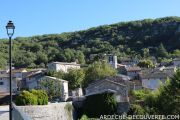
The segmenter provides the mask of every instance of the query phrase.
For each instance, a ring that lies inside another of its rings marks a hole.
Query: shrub
[[[145,110],[139,105],[135,104],[132,104],[130,107],[130,109],[128,113],[128,114],[135,115],[144,115],[145,114]]]
[[[30,91],[31,93],[37,96],[37,99],[38,105],[47,105],[48,103],[48,96],[46,92],[42,90],[34,90],[34,89]]]
[[[117,102],[114,97],[113,93],[104,93],[102,94],[98,94],[90,96],[87,97],[84,104],[84,115],[85,113],[88,117],[93,118],[99,117],[100,115],[107,114],[115,114],[117,111]]]
[[[83,115],[80,120],[89,120],[89,118],[85,115]]]
[[[151,91],[146,89],[141,89],[143,90],[136,90],[132,91],[133,98],[134,96],[136,100],[144,100],[145,97],[151,93]]]
[[[27,91],[23,91],[19,96],[17,96],[15,103],[16,101],[16,105],[37,105],[37,96]]]
[[[36,90],[26,91],[24,90],[18,97],[17,95],[16,102],[15,100],[16,105],[47,105],[48,103],[48,97],[46,92],[41,90]]]

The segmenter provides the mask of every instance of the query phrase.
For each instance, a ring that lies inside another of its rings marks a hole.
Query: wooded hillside
[[[55,61],[64,61],[69,62],[73,61],[78,60],[79,63],[89,63],[100,58],[102,54],[117,54],[119,63],[123,59],[131,57],[143,58],[146,53],[148,56],[163,57],[169,58],[173,57],[180,56],[180,17],[165,17],[167,18],[152,19],[148,19],[136,21],[125,22],[121,22],[116,24],[99,26],[100,27],[94,27],[87,30],[80,31],[67,33],[57,34],[53,34],[37,36],[29,37],[18,37],[13,40],[13,54],[14,52],[13,62],[15,67],[28,67],[32,68],[37,67],[45,67],[48,62]],[[8,40],[2,39],[0,41],[0,67],[3,68],[7,64],[8,54]],[[162,54],[162,48],[165,53]]]

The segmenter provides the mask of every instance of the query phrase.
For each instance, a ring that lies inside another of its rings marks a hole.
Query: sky
[[[180,0],[0,0],[0,38],[7,38],[5,27],[8,21],[12,20],[16,28],[15,33],[13,37],[24,37],[37,35],[50,34],[58,34],[64,32],[70,32],[74,31],[83,30],[101,25],[110,24],[126,21],[139,20],[149,18],[157,18],[169,16],[180,16]]]

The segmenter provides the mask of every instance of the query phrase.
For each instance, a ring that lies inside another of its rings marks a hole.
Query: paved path
[[[0,106],[0,120],[9,120],[9,106],[8,105],[6,106]]]

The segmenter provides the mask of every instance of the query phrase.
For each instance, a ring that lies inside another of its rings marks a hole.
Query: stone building
[[[139,77],[142,83],[142,87],[147,88],[153,90],[154,90],[158,89],[161,84],[164,85],[166,83],[167,79],[168,78],[172,77],[174,73],[174,70],[170,71],[171,70],[164,70],[152,69],[149,69],[141,71],[141,74],[140,72]]]
[[[126,71],[127,76],[131,77],[133,79],[138,79],[138,75],[141,70],[141,68],[136,66],[132,66],[134,67],[127,67],[126,68],[125,67]]]
[[[123,112],[127,112],[129,108],[129,101],[128,92],[130,89],[130,82],[128,78],[128,80],[123,78],[124,77],[119,76],[116,76],[112,77],[106,77],[105,79],[101,80],[97,80],[90,84],[88,86],[85,90],[85,96],[90,96],[96,94],[100,94],[106,92],[114,93],[115,98],[118,103],[118,112],[122,113]]]
[[[10,90],[9,85],[10,87],[9,78],[9,74],[5,73],[6,74],[2,73],[4,74],[0,74],[0,93],[9,93],[9,88]],[[17,79],[16,81],[15,76],[12,76],[12,89],[13,93],[17,92]]]
[[[177,58],[173,59],[173,65],[179,67],[180,67],[180,58]]]
[[[54,77],[46,76],[45,76],[41,78],[38,83],[40,83],[42,81],[54,81],[55,85],[56,88],[56,84],[58,88],[58,85],[60,85],[61,91],[60,89],[61,95],[60,100],[65,101],[67,100],[69,96],[68,93],[69,92],[68,89],[68,81]],[[40,86],[41,86],[41,84],[37,84]],[[57,83],[59,82],[60,84]]]
[[[106,77],[105,79],[101,80],[97,80],[90,84],[88,86],[85,90],[85,95],[87,96],[95,94],[98,94],[102,92],[110,90],[110,91],[114,91],[117,95],[118,101],[121,102],[127,102],[128,100],[128,88],[129,90],[128,86],[129,87],[126,83],[126,82],[122,80],[123,79],[117,76],[114,77]]]
[[[62,71],[66,73],[67,73],[69,69],[80,69],[80,64],[78,64],[75,62],[68,63],[66,62],[51,62],[53,63],[49,63],[48,66],[48,71],[54,71],[59,72],[57,71]]]

